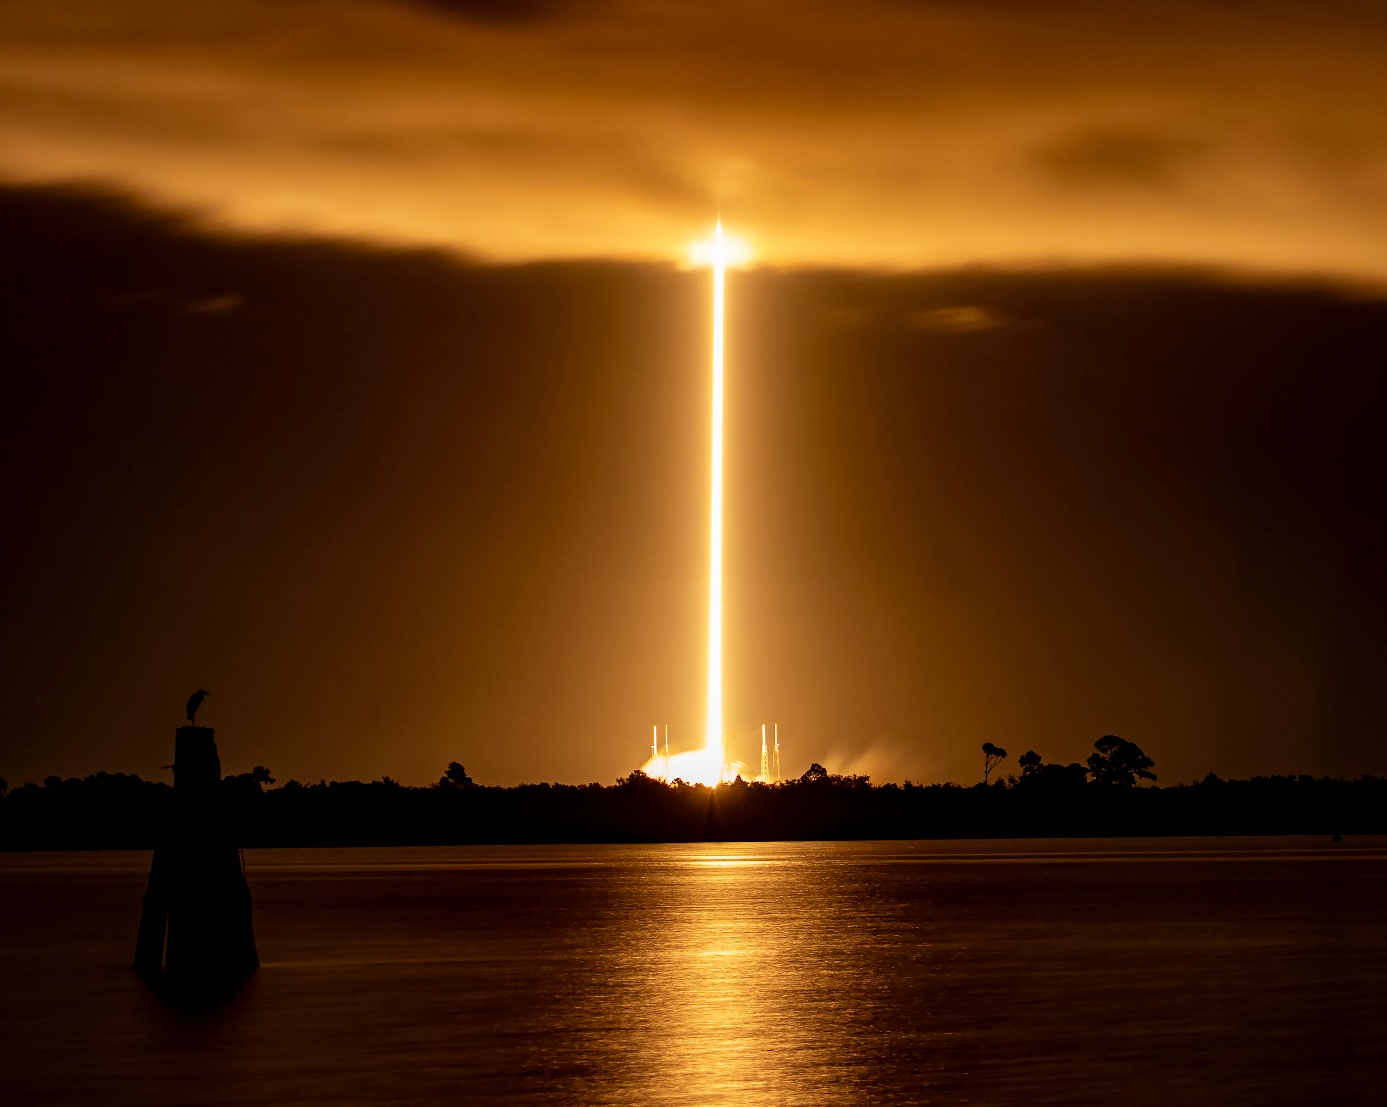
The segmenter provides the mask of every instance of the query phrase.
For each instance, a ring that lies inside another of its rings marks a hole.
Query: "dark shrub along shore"
[[[1312,834],[1325,836],[1387,833],[1387,779],[1365,776],[1353,781],[1288,775],[1226,781],[1211,775],[1196,783],[1162,787],[1136,783],[1151,776],[1149,759],[1103,757],[1102,743],[1088,765],[1047,765],[1031,752],[1018,759],[1022,773],[982,784],[872,784],[867,777],[835,775],[816,764],[797,779],[770,784],[737,780],[714,787],[653,779],[638,771],[611,785],[532,784],[513,787],[477,786],[455,762],[435,785],[411,788],[392,780],[275,784],[264,767],[223,780],[224,801],[244,847],[406,845],[481,843],[639,842]],[[80,778],[53,778],[0,793],[0,849],[151,849],[172,801],[172,786],[121,773]]]

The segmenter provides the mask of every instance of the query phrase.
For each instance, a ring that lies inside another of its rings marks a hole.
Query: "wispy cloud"
[[[1196,170],[1199,156],[1206,149],[1202,144],[1168,133],[1130,128],[1099,128],[1083,130],[1046,145],[1037,152],[1036,162],[1045,173],[1063,186],[1083,189],[1120,187],[1162,191],[1177,187],[1183,172]]]
[[[979,305],[962,305],[926,309],[915,312],[910,316],[910,324],[917,329],[933,333],[951,335],[964,334],[1011,325],[1011,321],[993,310]]]

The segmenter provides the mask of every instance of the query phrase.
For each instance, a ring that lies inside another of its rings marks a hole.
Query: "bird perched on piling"
[[[211,694],[207,691],[200,689],[189,697],[186,710],[187,714],[187,718],[190,725],[195,725],[195,714],[205,698]]]

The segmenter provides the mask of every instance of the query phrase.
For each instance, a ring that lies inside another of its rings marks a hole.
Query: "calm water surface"
[[[1387,840],[1220,839],[1136,841],[774,844],[248,851],[262,971],[225,1006],[201,1016],[172,1012],[129,970],[149,854],[0,854],[0,1099],[7,1103],[162,1104],[322,1103],[789,1104],[1380,1104],[1387,1101]]]

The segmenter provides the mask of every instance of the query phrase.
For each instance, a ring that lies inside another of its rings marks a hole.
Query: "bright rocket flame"
[[[692,244],[689,248],[688,259],[690,264],[697,267],[708,266],[715,267],[721,266],[735,268],[747,263],[751,258],[751,248],[742,240],[733,236],[723,234],[719,220],[713,239]]]
[[[718,759],[718,754],[702,747],[670,755],[667,759],[663,754],[650,758],[642,767],[642,771],[652,777],[670,782],[681,780],[686,783],[712,786],[740,775],[745,777],[748,766],[740,762],[721,763]]]
[[[711,753],[704,747],[671,755],[667,760],[663,755],[649,760],[642,770],[650,776],[670,781],[679,780],[692,784],[716,785],[722,780],[725,770],[720,758],[720,751]]]

